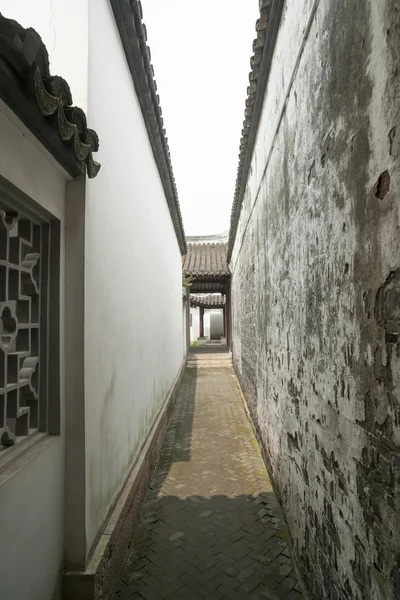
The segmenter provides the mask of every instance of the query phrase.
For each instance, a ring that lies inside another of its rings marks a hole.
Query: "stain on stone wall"
[[[339,3],[320,0],[293,81],[281,66],[286,53],[276,52],[269,84],[286,76],[288,99],[271,152],[261,149],[263,131],[259,133],[249,181],[232,256],[233,350],[235,367],[262,442],[275,485],[286,515],[298,563],[313,600],[398,600],[400,596],[400,157],[399,147],[400,107],[400,9],[397,0],[370,0]],[[277,43],[285,47],[285,35],[289,35],[289,13],[307,2],[288,2]],[[264,169],[259,157],[268,156],[270,160],[253,198],[255,175]],[[274,113],[263,122],[274,122]]]

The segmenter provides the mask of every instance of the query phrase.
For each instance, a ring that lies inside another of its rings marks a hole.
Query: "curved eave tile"
[[[88,177],[92,178],[97,175],[100,169],[100,164],[93,159],[93,153],[99,149],[99,141],[97,133],[87,127],[86,116],[82,110],[73,106],[71,92],[68,84],[62,77],[52,76],[50,72],[48,52],[39,34],[32,28],[25,29],[15,21],[6,18],[0,14],[0,60],[3,68],[7,68],[9,77],[7,81],[7,96],[5,100],[12,110],[15,108],[13,98],[18,99],[18,110],[27,126],[35,133],[40,126],[37,122],[32,123],[32,104],[36,105],[42,118],[46,122],[43,136],[49,138],[49,132],[55,130],[64,146],[66,154],[72,154],[76,162],[86,166]],[[21,97],[25,97],[27,109],[25,113],[21,103]]]

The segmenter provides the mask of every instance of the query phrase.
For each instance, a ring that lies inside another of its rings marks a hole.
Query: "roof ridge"
[[[253,54],[250,60],[249,86],[247,88],[247,97],[245,103],[245,116],[241,133],[238,169],[231,215],[228,242],[228,251],[227,260],[230,260],[237,229],[245,188],[248,173],[253,151],[265,93],[268,81],[272,56],[274,49],[284,2],[284,0],[259,0],[260,15],[256,22],[257,37],[253,40]]]
[[[227,242],[211,242],[200,241],[196,242],[187,242],[187,246],[227,246]]]
[[[171,156],[162,113],[154,72],[154,68],[151,62],[151,52],[147,42],[147,28],[143,21],[143,12],[140,0],[131,0],[127,2],[123,0],[110,0],[132,78],[148,133],[149,139],[160,176],[169,208],[180,250],[182,255],[186,253],[187,247],[175,178],[172,167]]]

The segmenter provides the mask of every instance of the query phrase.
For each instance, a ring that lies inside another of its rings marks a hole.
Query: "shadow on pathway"
[[[228,349],[226,345],[222,345],[217,343],[209,343],[203,346],[189,346],[189,355],[197,354],[224,354],[229,355]]]
[[[286,542],[286,533],[279,506],[273,492],[250,425],[245,415],[232,367],[187,369],[154,476],[143,506],[128,559],[115,598],[124,600],[201,599],[239,599],[300,600],[302,596]]]

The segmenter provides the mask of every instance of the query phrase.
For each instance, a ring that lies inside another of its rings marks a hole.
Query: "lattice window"
[[[31,217],[29,212],[29,218],[21,211],[10,208],[0,197],[0,458],[13,446],[40,431],[48,431],[48,382],[49,314],[50,288],[49,284],[51,224]]]

